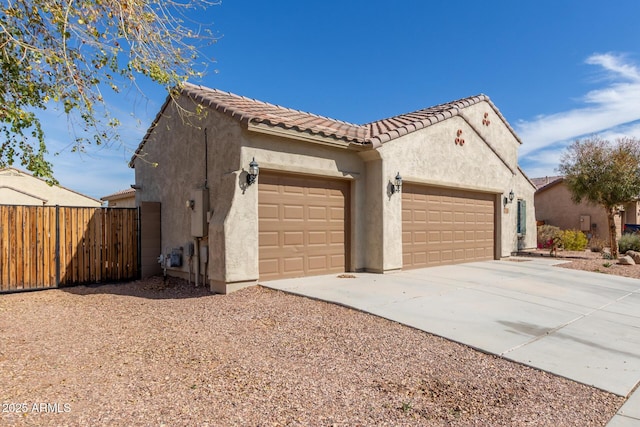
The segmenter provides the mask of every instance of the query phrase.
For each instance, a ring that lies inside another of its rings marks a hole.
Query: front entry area
[[[489,260],[494,259],[495,249],[494,237],[495,231],[495,194],[409,184],[405,184],[402,193],[402,230],[403,268],[408,269],[466,262]]]

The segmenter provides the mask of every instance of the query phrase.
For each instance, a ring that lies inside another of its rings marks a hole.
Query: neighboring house
[[[145,234],[145,204],[159,207],[161,252],[173,255],[167,273],[185,278],[200,267],[213,291],[225,293],[261,281],[280,278],[364,271],[384,273],[398,270],[507,257],[519,249],[535,247],[534,186],[517,164],[520,139],[488,97],[480,95],[362,125],[352,124],[186,83],[178,100],[179,109],[168,98],[129,164],[135,168],[137,204],[143,208],[142,229]],[[201,107],[204,113],[197,117],[184,113]],[[253,183],[250,172],[257,165],[260,172]],[[159,254],[152,256],[143,250],[143,259],[155,260]],[[396,190],[396,177],[401,178],[401,186]],[[181,253],[184,263],[177,262]]]
[[[537,188],[535,195],[535,204],[536,220],[545,224],[556,226],[564,230],[572,229],[584,231],[589,238],[594,237],[606,240],[608,236],[607,228],[608,224],[606,212],[602,206],[583,201],[579,204],[574,203],[571,198],[571,194],[562,176],[553,176],[532,179]],[[638,201],[623,206],[620,214],[615,216],[615,222],[618,236],[623,232],[623,224],[637,224],[640,215]]]
[[[118,207],[125,208],[136,207],[135,200],[135,188],[130,188],[128,189],[122,190],[107,196],[102,197],[100,201],[105,201],[108,203],[108,207]]]
[[[51,186],[41,179],[21,170],[10,167],[8,168],[0,169],[0,204],[13,205],[56,206],[54,205],[80,207],[101,207],[100,201],[63,187],[58,185]]]

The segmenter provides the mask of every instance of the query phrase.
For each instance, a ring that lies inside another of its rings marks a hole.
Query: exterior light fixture
[[[505,207],[508,203],[512,203],[515,196],[515,195],[512,189],[507,196],[509,197],[504,197],[504,203]]]
[[[394,182],[391,188],[391,194],[399,193],[401,192],[402,184],[402,178],[399,172],[398,172],[394,180]]]
[[[259,174],[259,166],[257,162],[256,163],[255,158],[253,158],[249,165],[249,170],[247,176],[247,185],[251,185],[254,184]]]

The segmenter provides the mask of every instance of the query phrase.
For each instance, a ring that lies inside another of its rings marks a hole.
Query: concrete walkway
[[[355,272],[355,278],[339,278],[334,275],[263,282],[263,286],[336,303],[377,315],[512,360],[623,396],[629,396],[640,381],[640,280],[552,267],[559,261],[546,258],[513,258],[503,261],[491,261],[406,271],[384,275]],[[608,427],[640,426],[640,390],[630,397]]]

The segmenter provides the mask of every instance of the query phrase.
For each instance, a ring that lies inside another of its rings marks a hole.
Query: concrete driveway
[[[541,258],[513,258],[509,260],[481,262],[406,271],[384,275],[363,273],[354,273],[355,278],[339,278],[334,275],[272,281],[261,284],[268,287],[344,305],[395,321],[546,371],[623,396],[628,396],[640,380],[640,280],[553,267],[559,261]]]

